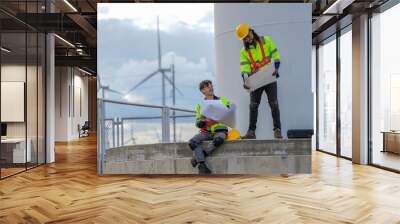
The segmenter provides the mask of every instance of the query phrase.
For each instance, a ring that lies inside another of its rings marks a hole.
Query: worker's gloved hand
[[[241,76],[242,74],[243,84],[243,88],[248,89],[250,88],[245,84],[247,79],[250,78],[248,77],[252,75],[248,73],[242,73]]]
[[[206,121],[202,120],[198,120],[197,122],[196,120],[196,125],[198,128],[202,128],[206,126]]]

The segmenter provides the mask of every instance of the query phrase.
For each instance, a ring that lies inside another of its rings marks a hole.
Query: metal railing
[[[130,122],[136,121],[153,120],[161,120],[161,143],[165,143],[176,142],[176,119],[181,118],[195,118],[195,111],[181,108],[166,106],[155,105],[136,103],[107,99],[98,99],[98,169],[98,173],[103,173],[103,168],[104,158],[106,150],[110,148],[121,147],[121,146],[134,144],[133,135],[131,139],[131,143],[125,139],[126,134],[125,131]],[[107,117],[106,108],[106,104],[122,105],[143,108],[156,109],[160,109],[160,116],[125,116]],[[190,114],[176,115],[177,112],[184,112]],[[170,122],[173,126],[171,132]],[[171,135],[172,133],[172,142],[171,139]]]

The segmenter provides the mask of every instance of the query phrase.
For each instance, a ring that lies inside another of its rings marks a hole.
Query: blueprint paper
[[[201,115],[208,118],[216,121],[225,123],[226,125],[232,128],[235,127],[235,117],[236,105],[232,103],[230,104],[229,108],[223,104],[220,100],[204,100],[201,106]]]
[[[265,66],[257,72],[252,75],[245,80],[245,84],[250,88],[249,91],[253,91],[261,87],[276,81],[277,80],[276,76],[272,76],[272,74],[274,70],[273,66],[268,65],[266,66]]]

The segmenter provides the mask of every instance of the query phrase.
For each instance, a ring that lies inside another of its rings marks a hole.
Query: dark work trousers
[[[277,96],[277,82],[273,82],[273,83],[268,84],[255,90],[250,93],[250,115],[249,130],[256,130],[256,126],[258,115],[258,108],[261,100],[262,94],[265,91],[267,95],[269,104],[270,105],[273,121],[273,127],[274,131],[277,128],[281,129],[280,114]]]
[[[211,154],[211,152],[217,148],[217,147],[223,143],[227,135],[226,132],[217,132],[213,134],[209,132],[203,132],[205,133],[200,133],[195,135],[191,140],[190,138],[189,144],[192,150],[197,162],[205,162],[205,157]],[[202,146],[202,142],[204,141],[208,141],[209,140],[211,141],[207,146],[203,148]]]

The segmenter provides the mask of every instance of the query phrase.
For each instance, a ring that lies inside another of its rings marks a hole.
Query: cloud
[[[138,94],[131,93],[126,95],[125,94],[124,99],[131,102],[142,103],[146,103],[146,97],[142,95]]]
[[[98,73],[101,79],[103,85],[108,85],[113,89],[126,93],[135,85],[158,68],[157,53],[157,34],[155,30],[147,29],[142,29],[139,25],[132,22],[132,19],[126,18],[117,18],[111,17],[107,19],[99,19],[98,24]],[[201,100],[203,96],[198,89],[198,83],[204,79],[209,79],[213,80],[214,60],[214,41],[213,32],[204,32],[200,29],[191,29],[190,27],[177,23],[175,32],[164,31],[160,31],[163,65],[167,69],[174,60],[176,73],[176,85],[183,94],[176,92],[176,106],[190,109],[194,108],[195,104]],[[161,105],[162,101],[161,86],[161,76],[157,74],[124,98],[115,94],[107,94],[115,99],[123,99],[139,103],[143,103]],[[197,18],[198,24],[207,24],[213,21],[213,11],[210,11]],[[167,83],[166,88],[167,105],[172,105],[172,90],[171,85]],[[105,11],[112,12],[111,7],[100,11]],[[124,112],[129,113],[128,108]],[[111,112],[119,113],[117,110]]]
[[[210,71],[208,63],[204,57],[196,61],[192,61],[183,56],[178,55],[174,52],[169,52],[162,56],[163,67],[169,68],[171,63],[174,62],[175,68],[175,80],[177,88],[185,95],[182,96],[177,94],[177,98],[185,98],[191,101],[196,99],[200,99],[200,95],[197,86],[200,81],[204,79],[213,79],[212,75]],[[119,67],[114,69],[113,74],[103,74],[102,79],[113,88],[121,92],[126,93],[133,87],[158,69],[158,60],[139,60],[131,59]],[[161,99],[161,72],[153,76],[136,89],[128,94],[124,99],[134,102],[141,103],[150,102]],[[166,81],[167,96],[171,95],[170,91],[171,85]],[[165,73],[168,77],[172,78],[172,73]]]
[[[157,44],[157,33],[153,30],[142,30],[138,27],[134,26],[127,20],[100,20],[98,24],[98,52],[99,70],[107,70],[110,64],[115,65],[121,65],[130,59],[147,60],[152,60],[156,58],[158,53]],[[201,57],[205,57],[210,65],[212,65],[214,44],[213,39],[213,33],[206,33],[191,29],[183,28],[174,33],[160,32],[161,40],[161,50],[163,54],[170,51],[176,52],[177,54],[182,55],[191,60],[196,60]]]
[[[132,24],[144,30],[156,30],[156,19],[159,15],[160,23],[160,30],[167,32],[175,32],[180,26],[184,26],[190,29],[196,29],[201,30],[204,32],[213,32],[213,20],[205,19],[210,17],[210,14],[213,15],[213,4],[207,4],[203,3],[199,4],[187,3],[140,3],[133,4],[125,3],[126,4],[120,3],[116,4],[110,3],[99,3],[98,6],[99,10],[98,17],[99,20],[117,19],[122,20],[130,20]]]

